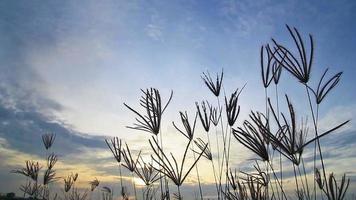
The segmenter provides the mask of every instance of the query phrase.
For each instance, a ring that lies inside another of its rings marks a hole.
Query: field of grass
[[[229,73],[222,70],[213,76],[208,71],[201,74],[202,81],[216,98],[216,102],[201,101],[196,103],[196,111],[179,111],[180,122],[171,123],[178,135],[186,138],[186,145],[179,148],[183,156],[179,157],[165,150],[162,137],[166,136],[161,132],[163,114],[174,96],[173,91],[163,99],[159,90],[155,88],[142,89],[142,96],[138,99],[139,107],[132,106],[130,102],[124,104],[130,114],[134,114],[133,124],[126,127],[145,132],[152,136],[147,145],[151,150],[151,157],[148,159],[141,156],[141,152],[133,153],[132,148],[124,142],[125,138],[112,138],[105,141],[118,166],[120,179],[115,190],[120,192],[119,199],[208,199],[201,184],[201,174],[198,165],[203,159],[209,160],[214,178],[215,199],[242,200],[285,200],[289,199],[310,200],[316,199],[339,200],[345,199],[351,180],[344,175],[338,177],[328,169],[324,161],[321,138],[338,130],[350,121],[342,121],[332,127],[319,127],[319,113],[325,99],[333,93],[342,77],[342,72],[331,74],[324,68],[324,73],[311,75],[313,67],[314,51],[314,44],[312,35],[303,36],[296,28],[287,26],[287,31],[294,46],[290,48],[274,38],[270,43],[261,47],[260,51],[261,73],[255,76],[260,76],[265,92],[265,109],[261,111],[251,111],[248,119],[241,119],[239,100],[243,95],[245,84],[230,93],[224,90],[224,73]],[[34,199],[58,199],[79,200],[94,199],[92,192],[98,192],[103,200],[113,200],[113,188],[102,187],[99,180],[95,178],[89,183],[87,189],[80,189],[75,186],[79,174],[73,173],[61,178],[57,176],[55,167],[59,157],[50,150],[55,142],[56,134],[44,134],[42,139],[46,155],[46,164],[28,160],[23,168],[11,171],[26,177],[26,182],[19,187],[25,196]],[[280,81],[280,76],[287,76],[296,80],[296,84],[305,90],[306,107],[309,112],[308,116],[300,116],[294,101],[289,94],[280,94],[279,86],[284,83]],[[238,166],[232,165],[231,154],[236,149],[231,146],[233,140],[238,142],[254,154],[256,159],[251,161],[252,171],[240,171]],[[196,197],[184,196],[181,192],[181,188],[193,171],[196,182]],[[206,134],[204,138],[196,137],[196,124],[201,124]],[[132,185],[122,180],[122,170],[126,170],[131,174]],[[312,167],[305,165],[305,151],[312,152]],[[59,193],[52,191],[53,182],[59,182],[64,186]],[[145,186],[138,191],[134,179],[141,179]],[[292,167],[292,182],[286,180],[286,171]],[[186,158],[193,154],[194,160]],[[128,188],[134,192],[129,195]],[[292,192],[287,187],[295,188]]]

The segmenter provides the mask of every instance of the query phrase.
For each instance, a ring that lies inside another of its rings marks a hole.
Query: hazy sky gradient
[[[12,177],[6,173],[21,158],[11,159],[14,151],[27,152],[26,147],[16,144],[15,136],[26,142],[19,131],[14,135],[5,122],[13,122],[22,125],[21,120],[29,120],[42,125],[30,125],[34,129],[29,130],[23,127],[27,134],[33,134],[34,130],[41,132],[50,131],[55,125],[46,123],[59,123],[57,129],[68,134],[88,134],[88,142],[84,144],[79,140],[72,142],[81,146],[67,153],[67,163],[75,154],[86,155],[92,147],[98,150],[97,155],[103,159],[95,167],[90,161],[97,159],[92,155],[87,157],[88,167],[97,172],[103,164],[111,165],[96,177],[104,177],[115,169],[110,163],[110,154],[105,149],[102,136],[118,136],[127,140],[133,144],[146,144],[150,135],[124,128],[134,122],[134,115],[123,106],[123,101],[137,108],[140,88],[155,87],[159,88],[164,99],[168,98],[170,90],[174,90],[174,96],[165,116],[163,129],[166,144],[171,151],[177,152],[176,144],[168,138],[178,135],[170,125],[171,121],[178,120],[178,111],[183,110],[194,111],[194,102],[204,99],[215,100],[203,83],[200,77],[202,72],[208,70],[214,74],[223,68],[225,73],[224,88],[227,94],[247,83],[240,102],[242,109],[240,121],[244,120],[251,109],[264,110],[264,95],[259,73],[259,50],[261,45],[270,42],[271,36],[287,44],[292,44],[284,24],[297,27],[305,37],[310,32],[315,38],[315,57],[312,79],[316,82],[325,68],[329,67],[331,73],[344,72],[340,85],[330,95],[321,110],[321,124],[330,128],[345,119],[354,119],[356,114],[355,78],[356,74],[356,28],[354,20],[356,16],[356,1],[236,1],[232,0],[216,1],[102,1],[94,1],[0,1],[0,76],[1,106],[2,120],[0,140],[1,156],[8,163],[0,165],[1,176]],[[336,142],[330,137],[327,141],[330,155],[338,156],[340,160],[330,160],[330,165],[334,168],[343,163],[345,170],[354,176],[355,153],[352,149],[356,146],[355,127],[352,122],[343,131],[340,141]],[[280,90],[291,95],[301,114],[306,113],[304,88],[293,86],[297,83],[285,72],[281,81],[286,84]],[[247,150],[238,148],[236,165],[251,156]],[[39,150],[29,155],[40,156]],[[26,114],[19,116],[10,112]],[[19,184],[15,181],[11,187]],[[183,137],[178,143],[183,144]]]

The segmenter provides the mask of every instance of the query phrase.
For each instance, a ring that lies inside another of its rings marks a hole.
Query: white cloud
[[[145,29],[147,35],[153,39],[154,40],[159,41],[163,41],[163,35],[162,28],[160,26],[152,24],[148,24]]]

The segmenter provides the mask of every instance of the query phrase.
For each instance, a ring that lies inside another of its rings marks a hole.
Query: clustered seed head
[[[173,95],[173,91],[171,91],[171,94],[169,99],[163,108],[160,94],[158,90],[154,88],[150,88],[145,90],[141,90],[143,94],[140,100],[140,104],[145,110],[144,114],[142,114],[132,108],[126,104],[124,103],[125,106],[130,110],[136,114],[138,118],[136,118],[136,123],[133,124],[133,126],[127,126],[127,128],[129,128],[143,131],[151,133],[156,135],[160,132],[161,119],[164,112],[171,100]]]
[[[118,137],[115,137],[111,139],[110,140],[106,139],[105,140],[106,143],[113,155],[116,161],[120,164],[121,164],[122,154],[122,143],[121,139],[118,139]]]
[[[242,89],[241,90],[237,89],[231,95],[229,99],[225,96],[225,103],[227,118],[228,123],[231,128],[235,123],[239,115],[240,111],[240,105],[238,105],[238,102],[239,96],[244,88],[246,84],[242,87]]]
[[[46,133],[48,134],[43,134],[42,136],[42,140],[44,145],[47,151],[52,146],[55,140],[56,136],[55,134],[51,133]]]
[[[96,187],[98,187],[100,182],[99,181],[96,177],[94,180],[89,182],[89,183],[91,187],[91,191],[94,191]]]
[[[202,77],[201,75],[201,77],[206,85],[213,94],[217,97],[219,96],[222,84],[223,76],[223,71],[222,69],[221,75],[217,74],[216,80],[215,84],[211,77],[209,72],[205,73],[204,72]]]
[[[201,109],[200,107],[198,103],[199,102],[196,102],[196,106],[198,114],[205,131],[208,132],[209,132],[211,120],[212,107],[211,106],[209,103],[209,102],[202,101],[201,104]]]
[[[185,137],[189,140],[192,140],[194,136],[195,127],[196,125],[197,115],[198,115],[196,111],[195,116],[195,118],[192,126],[189,121],[187,112],[185,110],[184,114],[183,112],[179,112],[182,124],[183,124],[184,128],[185,131],[184,131],[177,127],[175,123],[173,121],[172,123],[175,128]]]

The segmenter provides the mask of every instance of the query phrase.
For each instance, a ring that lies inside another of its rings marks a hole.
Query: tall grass
[[[287,25],[286,27],[295,47],[290,48],[273,38],[269,44],[263,45],[260,50],[260,74],[264,91],[264,99],[260,102],[266,107],[261,111],[251,110],[247,119],[239,119],[241,109],[239,100],[246,84],[227,95],[223,84],[224,71],[216,74],[216,79],[212,78],[209,72],[204,72],[201,77],[208,89],[216,98],[216,107],[207,101],[196,102],[194,121],[189,121],[187,112],[178,112],[182,126],[174,122],[172,124],[178,134],[186,140],[185,146],[175,147],[183,153],[180,159],[163,148],[162,131],[163,114],[173,98],[173,90],[164,104],[159,90],[155,88],[142,89],[142,95],[139,100],[139,108],[135,109],[124,102],[124,106],[135,115],[135,122],[127,128],[149,133],[153,136],[148,140],[150,157],[146,161],[141,155],[141,149],[132,149],[119,138],[107,139],[106,143],[118,165],[119,171],[121,199],[139,199],[140,195],[144,199],[190,199],[194,197],[184,197],[181,188],[194,168],[196,172],[200,199],[207,199],[201,181],[201,173],[198,163],[203,158],[210,162],[216,191],[215,198],[225,200],[286,200],[291,199],[308,200],[317,199],[344,200],[351,180],[344,174],[339,181],[333,172],[327,170],[321,139],[343,127],[349,120],[342,122],[333,127],[321,127],[319,122],[321,105],[337,86],[341,79],[342,71],[327,78],[328,69],[321,75],[315,88],[311,83],[314,55],[314,40],[310,33],[306,42],[298,30]],[[12,171],[27,177],[27,183],[21,186],[24,195],[39,199],[65,199],[82,200],[93,198],[91,192],[101,184],[96,178],[90,182],[90,188],[81,193],[75,186],[79,174],[71,174],[63,178],[64,184],[63,195],[50,194],[50,185],[60,179],[56,174],[55,165],[59,159],[55,154],[49,152],[56,138],[54,134],[45,134],[42,139],[46,152],[46,162],[43,183],[39,183],[40,170],[44,167],[38,162],[26,160],[26,167]],[[309,115],[302,116],[290,94],[286,94],[282,105],[279,87],[284,84],[280,76],[288,76],[296,80],[297,84],[304,89]],[[234,142],[238,142],[254,155],[249,171],[240,171],[238,166],[234,166],[230,158],[231,153],[238,150]],[[134,196],[130,197],[127,188],[123,182],[122,166],[131,173]],[[109,187],[102,187],[101,199],[112,200],[113,192]],[[313,169],[308,168],[305,155],[310,148],[313,152]],[[139,196],[134,180],[135,176],[142,180],[145,185]],[[292,182],[287,183],[288,168],[292,169]],[[199,120],[203,130],[195,129]],[[288,185],[295,189],[292,193],[288,192]],[[210,140],[213,131],[215,135],[215,141]],[[193,154],[193,159],[188,159],[188,154]],[[310,128],[309,117],[312,121]],[[137,155],[132,154],[137,150]],[[211,131],[213,125],[215,130]],[[175,186],[176,190],[171,189]]]
[[[206,101],[196,104],[197,113],[207,138],[206,144],[200,137],[194,140],[195,147],[201,150],[197,153],[211,161],[213,174],[215,182],[217,199],[290,199],[294,197],[298,199],[315,199],[319,198],[336,199],[344,199],[350,181],[344,174],[339,184],[332,172],[328,178],[321,143],[321,138],[334,132],[350,121],[345,121],[334,127],[329,127],[328,131],[321,132],[318,124],[319,112],[319,106],[340,81],[342,72],[337,73],[326,80],[327,68],[322,75],[315,90],[310,84],[314,55],[314,38],[309,34],[309,49],[298,30],[287,26],[288,31],[297,50],[288,48],[274,38],[270,44],[262,46],[260,51],[261,73],[265,99],[265,108],[264,112],[256,111],[251,111],[249,118],[236,123],[241,109],[238,102],[240,95],[246,84],[240,89],[235,90],[230,96],[224,96],[225,105],[220,105],[220,96],[223,85],[224,71],[216,75],[216,79],[212,78],[209,72],[204,72],[201,77],[204,83],[217,100],[217,107]],[[184,181],[181,172],[183,168],[188,147],[195,136],[190,133],[191,129],[185,115],[181,111],[180,115],[186,131],[185,133],[173,123],[175,129],[190,140],[185,148],[183,161],[179,168],[175,157],[171,155],[173,162],[169,160],[167,154],[160,146],[157,138],[152,138],[149,142],[155,156],[151,158],[161,167],[155,169],[167,176],[178,188],[178,194],[173,196],[180,199],[182,198],[179,188]],[[281,112],[280,103],[279,84],[285,84],[279,81],[282,74],[295,78],[306,91],[306,97],[313,124],[312,130],[309,127],[308,116],[299,116],[289,95],[285,95],[287,112]],[[256,155],[256,159],[252,165],[256,172],[238,172],[232,169],[230,158],[231,151],[235,150],[233,145],[231,146],[231,135],[246,148]],[[142,120],[137,119],[136,129],[158,134],[157,123],[160,127],[161,113],[154,114],[154,108],[143,98],[140,103],[147,111],[147,115],[143,116],[129,107],[128,108],[136,113]],[[295,194],[285,192],[287,187],[283,180],[287,178],[284,174],[289,167],[292,167],[295,189]],[[304,160],[304,153],[307,146],[314,144],[313,169],[308,170]],[[210,137],[212,123],[215,127],[216,149],[212,149]],[[200,199],[204,199],[199,176],[198,176]],[[308,171],[314,172],[312,181],[309,176]],[[143,93],[147,94],[151,91],[159,91],[153,88]],[[321,174],[318,167],[317,161],[321,163]],[[273,82],[274,86],[272,93],[269,91]],[[220,123],[221,130],[216,129]],[[227,115],[222,115],[223,109]],[[197,174],[199,174],[199,168],[196,168]],[[321,191],[321,197],[316,194]],[[273,97],[269,95],[273,93]]]

